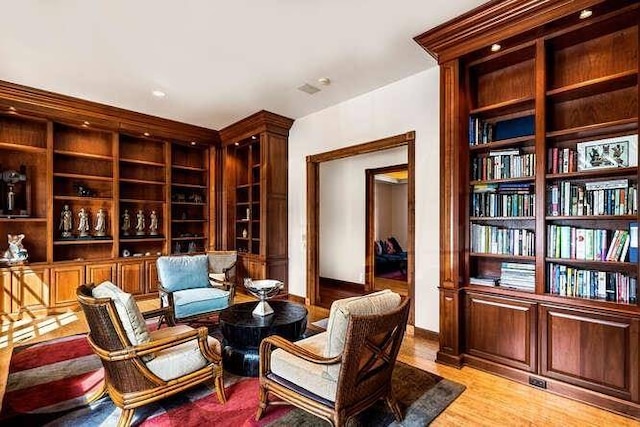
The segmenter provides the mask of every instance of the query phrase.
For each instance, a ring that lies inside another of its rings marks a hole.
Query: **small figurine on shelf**
[[[203,203],[203,198],[201,194],[194,192],[189,197],[189,201],[199,204]]]
[[[78,196],[83,197],[92,197],[96,195],[95,191],[90,188],[83,183],[76,183],[74,184],[74,188],[76,191]]]
[[[100,237],[104,237],[106,234],[106,214],[104,210],[105,209],[100,208],[97,213],[96,215],[96,219],[95,223],[96,223],[94,230],[95,230],[94,236]]]
[[[4,253],[2,258],[0,258],[0,262],[10,264],[16,264],[26,262],[28,257],[28,252],[24,247],[22,243],[25,236],[24,234],[7,234],[9,247]]]
[[[186,220],[188,219],[187,212],[185,211],[183,211],[181,217],[182,220]]]
[[[87,237],[89,236],[88,232],[90,228],[89,221],[89,215],[85,208],[81,208],[79,214],[78,213],[79,219],[79,226],[78,224],[79,237]]]
[[[128,209],[125,209],[122,219],[123,224],[122,226],[123,236],[128,236],[130,235],[131,225],[131,220],[130,215]]]
[[[68,205],[65,204],[61,212],[60,219],[59,229],[62,230],[61,237],[64,238],[68,238],[72,237],[73,221],[73,214]]]
[[[140,236],[145,234],[145,218],[142,210],[138,210],[138,212],[136,216],[137,220],[136,225],[136,235]]]
[[[175,246],[174,253],[177,254],[181,253],[181,248],[182,250],[180,242],[176,242]]]
[[[195,253],[197,249],[196,247],[196,243],[194,242],[190,242],[188,245],[188,253],[191,254]]]
[[[159,235],[158,234],[158,216],[156,210],[152,210],[150,216],[149,234],[153,236]]]
[[[247,238],[248,234],[248,232],[246,228],[245,227],[242,231],[242,236],[243,238]]]
[[[250,216],[251,210],[250,208],[246,208],[246,218],[245,218],[247,221],[250,220]]]

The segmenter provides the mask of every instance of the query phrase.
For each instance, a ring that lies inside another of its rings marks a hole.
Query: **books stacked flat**
[[[522,263],[503,262],[501,268],[500,286],[514,288],[520,290],[532,292],[535,290],[535,265]]]
[[[499,283],[499,278],[488,278],[474,277],[470,277],[469,282],[472,285],[491,286],[495,286]]]

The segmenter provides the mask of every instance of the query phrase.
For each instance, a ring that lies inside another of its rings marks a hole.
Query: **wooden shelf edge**
[[[78,245],[95,244],[111,244],[114,242],[113,239],[93,239],[91,238],[81,239],[77,239],[61,240],[54,240],[53,244],[56,246]]]
[[[199,240],[207,240],[207,238],[203,236],[199,236],[197,237],[172,237],[171,240],[174,241],[180,241]]]
[[[47,222],[47,218],[35,217],[0,217],[0,222]]]
[[[638,124],[638,118],[636,117],[589,125],[547,132],[546,137],[550,139],[556,139],[587,138],[605,135],[608,133],[614,133],[637,130]]]
[[[480,253],[470,252],[469,255],[470,257],[483,258],[492,258],[517,261],[535,261],[537,257],[533,256],[519,256],[507,254],[502,254]]]
[[[195,167],[183,165],[177,165],[175,164],[171,166],[174,169],[189,171],[196,172],[205,172],[208,170],[205,168]]]
[[[469,115],[474,115],[485,114],[491,112],[497,112],[505,110],[514,109],[520,106],[524,106],[530,103],[533,105],[535,99],[534,96],[526,96],[524,97],[518,98],[502,102],[481,107],[473,109],[469,111]]]
[[[37,153],[41,154],[46,153],[47,149],[44,147],[39,147],[21,144],[9,143],[4,142],[0,142],[0,149],[6,149],[25,152]]]
[[[607,168],[565,173],[551,174],[546,174],[545,176],[547,180],[575,179],[604,177],[603,178],[615,176],[618,177],[627,175],[632,177],[637,175],[638,168],[636,165],[631,167]]]
[[[112,202],[114,198],[106,197],[91,197],[71,196],[56,195],[52,198],[55,200],[81,201],[93,201],[108,202]]]
[[[165,185],[165,182],[163,181],[139,180],[141,179],[120,178],[118,182],[133,183],[137,184],[154,185]]]
[[[519,220],[527,220],[527,221],[537,219],[533,216],[523,216],[517,217],[470,217],[469,220],[472,221],[489,221],[496,220],[500,221]]]
[[[54,173],[53,175],[54,177],[85,180],[100,181],[106,181],[110,182],[114,181],[114,177],[108,177],[93,175],[81,174],[59,173]]]
[[[171,185],[172,186],[184,188],[207,189],[206,188],[208,187],[206,185],[194,184],[178,183],[172,182]]]
[[[525,142],[532,142],[528,145],[532,145],[535,141],[535,135],[529,135],[525,136],[489,142],[490,143],[482,144],[470,145],[469,148],[470,151],[491,150],[499,149],[508,147],[516,145],[520,145]]]
[[[545,220],[549,221],[558,220],[615,220],[630,221],[634,221],[638,219],[638,215],[587,215],[565,216],[551,216],[547,215],[549,216],[545,216]]]
[[[54,154],[62,155],[72,157],[80,158],[84,158],[100,160],[111,161],[113,160],[113,156],[87,153],[63,150],[54,150]]]
[[[637,264],[629,262],[608,261],[586,260],[567,258],[555,258],[547,257],[544,262],[559,264],[564,264],[576,266],[585,267],[585,269],[596,269],[599,267],[605,267],[609,269],[615,268],[628,270],[637,269]],[[593,268],[589,268],[590,265]]]
[[[469,182],[470,185],[485,184],[501,183],[520,182],[532,182],[536,181],[534,176],[530,177],[516,178],[510,178],[490,180],[473,180]]]
[[[559,102],[563,102],[569,100],[584,96],[592,96],[607,91],[625,88],[637,84],[638,78],[638,69],[628,70],[618,73],[577,83],[552,89],[546,92],[547,97],[554,98]]]
[[[118,160],[121,162],[133,164],[135,164],[147,166],[160,167],[164,168],[166,166],[165,163],[156,162],[152,161],[140,160],[141,159],[124,158],[122,157]]]
[[[136,199],[122,198],[121,197],[120,202],[129,203],[150,203],[159,204],[163,204],[166,202],[163,200],[156,200],[140,199]]]

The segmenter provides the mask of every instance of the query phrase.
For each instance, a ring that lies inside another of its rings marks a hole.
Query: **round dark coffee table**
[[[220,313],[219,320],[220,327],[223,337],[222,349],[223,365],[224,369],[236,375],[256,377],[259,373],[259,346],[263,338],[272,335],[278,335],[292,341],[301,338],[306,329],[307,315],[307,309],[302,305],[286,301],[269,300],[269,304],[273,309],[275,313],[262,317],[253,315],[252,311],[259,302],[251,302],[235,304],[224,310]]]

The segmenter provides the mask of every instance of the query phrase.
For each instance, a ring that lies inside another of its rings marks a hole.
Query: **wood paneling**
[[[50,272],[48,268],[25,267],[22,267],[12,270],[12,290],[13,298],[18,298],[19,309],[29,312],[34,309],[43,309],[49,306],[50,302]]]
[[[136,260],[134,261],[119,262],[118,267],[118,286],[126,292],[135,295],[143,294],[145,291],[145,277],[144,260]]]
[[[638,369],[640,320],[630,318],[542,305],[540,309],[541,349],[541,374],[596,391],[602,392],[628,400],[638,401]]]
[[[532,372],[536,372],[537,354],[536,336],[537,332],[537,318],[536,303],[481,295],[471,293],[465,296],[466,340],[466,352],[490,360]]]
[[[158,282],[157,265],[155,260],[145,260],[145,275],[146,289],[146,293],[156,293],[158,290]]]
[[[92,283],[97,285],[105,281],[116,282],[116,263],[101,263],[97,264],[86,264],[86,283]]]
[[[440,362],[459,366],[461,361],[460,356],[460,343],[459,322],[460,317],[459,313],[460,305],[458,291],[449,289],[441,288],[439,305],[440,315],[440,331],[439,336],[440,348],[437,354],[437,360]]]
[[[56,306],[75,304],[77,300],[76,294],[76,290],[80,285],[85,283],[85,265],[72,265],[74,266],[55,267],[51,269],[51,280],[52,290],[51,294],[52,298],[52,304]]]

